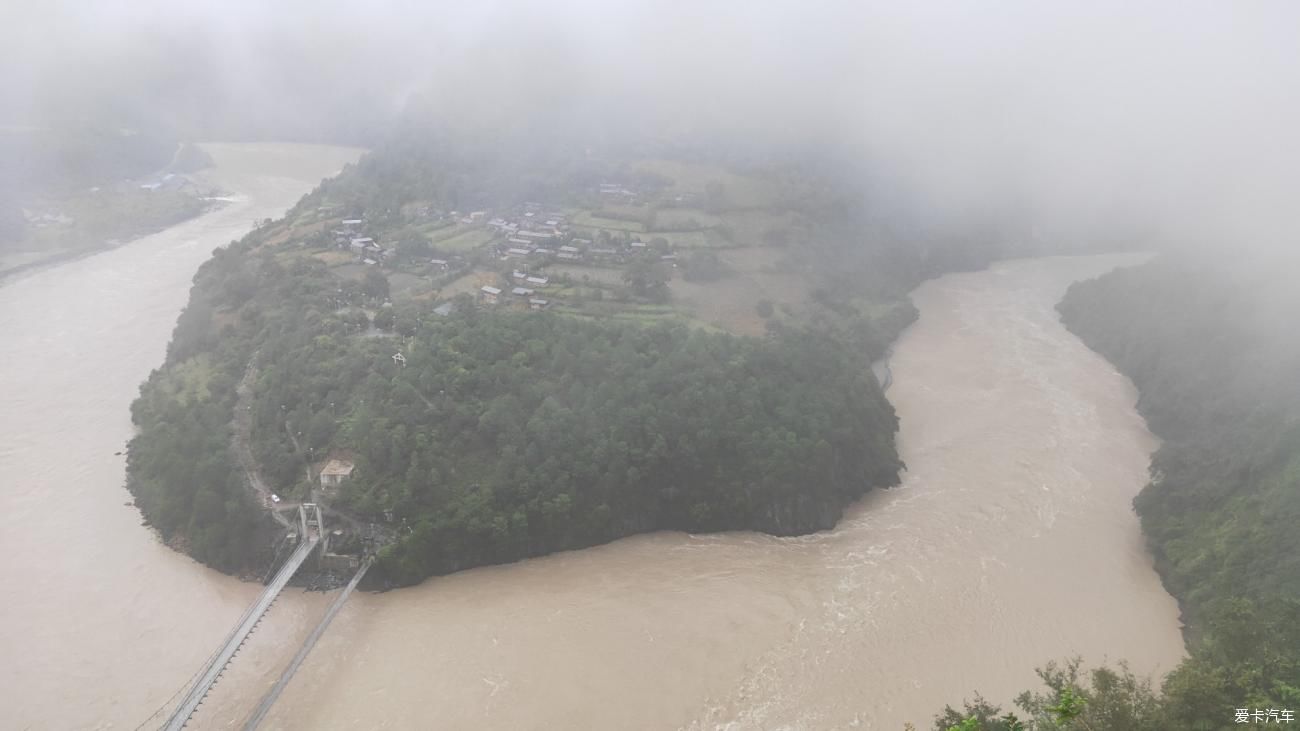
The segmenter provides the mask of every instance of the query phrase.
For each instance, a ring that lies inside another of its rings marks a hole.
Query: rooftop
[[[339,459],[330,459],[319,473],[324,476],[335,476],[346,477],[350,475],[354,468],[354,464],[350,461]]]

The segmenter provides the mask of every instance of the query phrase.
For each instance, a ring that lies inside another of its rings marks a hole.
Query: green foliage
[[[1294,336],[1294,314],[1300,311],[1300,291],[1277,273],[1286,263],[1254,257],[1209,261],[1185,256],[1164,258],[1072,286],[1059,308],[1067,325],[1133,379],[1141,394],[1137,405],[1163,443],[1153,458],[1153,479],[1134,502],[1165,585],[1180,601],[1188,627],[1190,656],[1163,680],[1160,696],[1124,668],[1093,670],[1090,683],[1080,683],[1077,662],[1039,672],[1049,692],[1022,695],[1016,704],[1033,715],[1032,729],[1153,729],[1159,731],[1208,731],[1235,728],[1234,710],[1300,707],[1300,558],[1300,424],[1300,342]],[[950,725],[976,715],[948,710],[938,718]]]
[[[325,352],[314,341],[293,353],[269,343],[268,357],[281,365],[263,378],[264,402],[286,402],[293,421],[306,403],[321,409],[325,393],[334,392],[349,405],[337,443],[358,455],[358,470],[344,498],[357,513],[391,511],[410,531],[382,557],[380,569],[403,584],[434,574],[603,542],[635,532],[659,529],[706,531],[747,528],[787,535],[831,526],[844,506],[874,485],[895,484],[900,466],[891,442],[896,423],[890,407],[850,353],[825,337],[793,332],[772,340],[743,339],[678,328],[647,328],[550,316],[473,312],[425,322],[417,332],[405,368],[393,369],[387,345],[362,342]]]
[[[667,302],[670,296],[667,284],[670,276],[669,272],[663,263],[644,256],[638,256],[631,260],[623,274],[623,280],[628,286],[633,296],[657,303]]]
[[[362,279],[361,290],[364,294],[373,299],[378,300],[386,300],[390,295],[390,286],[387,277],[380,271],[373,267],[366,269]]]
[[[374,323],[383,330],[391,319],[402,340],[359,333],[358,304],[374,301],[374,285],[338,282],[320,262],[305,258],[283,266],[269,252],[253,253],[262,231],[204,264],[170,346],[167,366],[146,384],[134,411],[141,435],[132,443],[131,481],[142,508],[162,533],[204,541],[204,559],[226,568],[251,558],[249,537],[229,527],[253,515],[229,451],[236,386],[255,352],[259,354],[251,417],[254,455],[273,488],[287,493],[302,482],[304,465],[342,449],[354,454],[357,468],[339,500],[349,511],[380,521],[391,510],[400,540],[383,552],[377,573],[397,583],[415,582],[429,575],[599,543],[641,531],[757,529],[784,535],[831,527],[844,506],[876,485],[896,484],[901,466],[892,442],[897,420],[858,354],[824,335],[790,329],[766,339],[740,338],[677,327],[649,327],[613,321],[585,321],[553,314],[481,311],[465,300],[451,317],[436,317],[415,307],[379,308]],[[206,391],[168,387],[201,355]],[[400,348],[408,359],[404,368],[390,358]]]
[[[690,281],[715,281],[729,274],[729,270],[714,250],[693,250],[684,261],[683,277]]]
[[[1013,713],[1006,713],[977,695],[974,702],[966,702],[961,712],[949,707],[935,719],[934,728],[939,731],[955,728],[982,731],[1146,731],[1162,728],[1162,704],[1145,679],[1137,677],[1123,663],[1116,669],[1102,666],[1085,675],[1081,671],[1081,661],[1076,657],[1063,665],[1051,664],[1036,670],[1046,690],[1022,693],[1014,703],[1025,715],[1024,719]]]
[[[1300,291],[1273,273],[1274,263],[1243,258],[1231,264],[1187,259],[1162,259],[1073,287],[1060,307],[1066,324],[1131,377],[1141,392],[1139,408],[1163,442],[1153,459],[1153,479],[1135,502],[1159,570],[1172,593],[1180,599],[1194,635],[1203,627],[1202,618],[1223,598],[1240,597],[1266,601],[1280,597],[1300,598],[1300,482],[1300,341],[1294,337],[1294,314],[1300,311]]]

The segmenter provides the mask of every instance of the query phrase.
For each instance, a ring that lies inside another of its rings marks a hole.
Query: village
[[[501,209],[441,210],[428,203],[406,204],[396,211],[356,212],[333,201],[301,215],[293,223],[300,244],[341,278],[360,282],[381,272],[387,283],[388,307],[426,304],[434,314],[449,315],[466,295],[482,306],[527,311],[550,310],[577,317],[611,317],[645,322],[676,321],[744,334],[762,334],[769,319],[799,304],[808,296],[796,242],[805,222],[760,181],[710,169],[687,169],[668,167],[676,176],[666,185],[648,185],[626,180],[603,181],[575,195],[582,205],[529,202]]]

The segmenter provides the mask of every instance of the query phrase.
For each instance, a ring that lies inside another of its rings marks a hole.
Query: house
[[[435,258],[430,260],[430,264],[436,269],[442,271],[447,271],[450,265],[448,260]]]
[[[634,241],[629,244],[630,248],[635,251],[642,251],[646,249],[647,245],[646,243],[639,241]]]
[[[356,229],[363,225],[364,219],[354,218],[352,219],[345,219],[340,222],[344,227]]]
[[[569,254],[578,254],[581,252],[577,247],[569,245],[559,246],[558,251],[562,254],[568,253]]]
[[[469,219],[474,222],[482,221],[487,215],[486,211],[474,211],[469,214]]]
[[[531,253],[529,249],[517,248],[508,248],[504,254],[508,257],[512,257],[519,258],[526,257]]]
[[[544,287],[548,285],[549,279],[546,277],[529,276],[524,280],[529,284],[538,287]]]
[[[527,239],[515,237],[507,239],[507,243],[522,247],[531,246],[532,242]]]
[[[336,488],[349,479],[354,469],[354,464],[350,461],[336,458],[329,460],[321,470],[319,476],[321,488],[329,489]]]
[[[490,304],[494,304],[498,302],[499,295],[501,294],[502,290],[498,288],[490,286],[484,286],[480,288],[483,301]]]
[[[512,289],[511,293],[516,296],[523,297],[531,297],[535,293],[532,289],[521,287],[516,287]]]
[[[582,255],[575,253],[563,251],[557,254],[557,259],[568,261],[580,261]]]
[[[532,310],[545,310],[549,305],[549,300],[538,298],[533,298],[529,300],[529,308]]]
[[[532,230],[522,230],[517,233],[518,237],[527,239],[538,240],[545,240],[554,238],[555,234],[551,232]]]
[[[551,256],[554,252],[553,250],[545,247],[538,247],[531,252],[537,256]]]
[[[525,272],[517,270],[512,271],[512,278],[516,280],[525,280],[528,276]]]

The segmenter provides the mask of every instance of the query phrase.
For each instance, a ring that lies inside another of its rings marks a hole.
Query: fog
[[[277,139],[370,143],[380,138],[412,95],[420,92],[447,124],[476,128],[560,119],[591,134],[740,141],[758,148],[813,150],[846,160],[921,206],[928,217],[956,224],[995,216],[1026,235],[1057,240],[1112,237],[1206,245],[1274,245],[1295,237],[1290,204],[1300,186],[1300,45],[1294,43],[1300,7],[1290,2],[892,3],[795,2],[607,3],[583,0],[543,3],[288,2],[146,2],[9,4],[2,34],[4,124],[36,126],[91,122],[165,130],[182,138]]]

